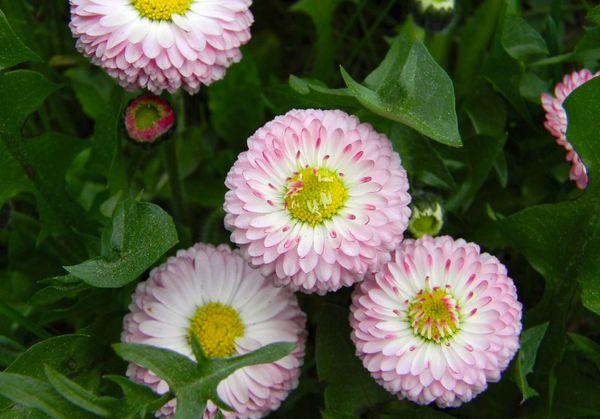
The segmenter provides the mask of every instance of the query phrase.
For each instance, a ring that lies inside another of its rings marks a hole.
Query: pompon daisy
[[[544,92],[541,97],[542,105],[546,112],[546,118],[544,126],[556,139],[557,144],[561,145],[567,151],[566,160],[571,162],[570,179],[574,181],[579,189],[586,189],[588,181],[587,169],[569,141],[566,136],[567,132],[567,115],[565,110],[563,104],[567,97],[577,88],[594,77],[598,76],[600,72],[593,74],[587,68],[565,75],[562,82],[557,84],[554,90],[554,96]]]
[[[242,368],[221,382],[217,389],[219,397],[236,411],[222,413],[227,417],[261,417],[276,409],[298,383],[299,369],[304,359],[305,331],[305,316],[291,290],[275,287],[226,245],[215,247],[203,244],[198,244],[187,250],[181,250],[163,265],[153,270],[148,280],[140,283],[132,297],[129,314],[124,318],[123,342],[147,344],[176,351],[193,359],[189,337],[194,333],[208,357],[228,357],[249,352],[273,342],[297,342],[297,347],[291,354],[276,362]],[[126,373],[131,379],[149,386],[161,395],[168,391],[167,383],[148,370],[131,363]],[[172,416],[177,400],[172,400],[156,414],[163,416]],[[210,401],[203,417],[215,418],[218,408]]]
[[[374,276],[369,277],[355,289],[352,299],[350,320],[353,331],[351,337],[356,346],[357,354],[376,381],[401,399],[405,398],[424,405],[434,402],[441,407],[455,407],[470,400],[487,388],[487,382],[497,382],[519,347],[522,306],[517,299],[516,289],[505,268],[496,258],[486,253],[481,253],[478,245],[446,236],[435,238],[426,236],[418,240],[405,240],[396,252],[393,260]]]
[[[77,41],[76,46],[81,53],[90,58],[93,63],[102,67],[124,87],[131,90],[141,87],[158,94],[164,90],[173,93],[181,87],[191,93],[197,92],[201,85],[208,85],[224,76],[227,67],[241,59],[240,47],[250,39],[250,27],[254,19],[249,9],[252,0],[70,0],[71,19],[70,28]]]
[[[149,94],[137,97],[129,103],[125,111],[125,116],[124,120],[127,133],[130,139],[137,144],[149,145],[154,144],[162,137],[166,135],[170,129],[174,126],[175,120],[175,115],[173,110],[167,101],[157,96]]]
[[[232,232],[231,240],[239,245],[244,256],[277,284],[289,285],[295,290],[323,294],[360,281],[366,273],[377,269],[390,258],[390,252],[402,239],[410,214],[407,175],[388,138],[356,118],[341,111],[327,110],[293,110],[261,127],[248,141],[248,151],[241,153],[226,178],[225,225]]]

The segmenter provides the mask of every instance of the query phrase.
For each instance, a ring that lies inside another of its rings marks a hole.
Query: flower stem
[[[179,174],[178,163],[176,148],[176,141],[174,139],[165,143],[164,154],[164,160],[172,196],[172,208],[174,217],[177,224],[188,226],[189,216],[185,199],[183,187]]]

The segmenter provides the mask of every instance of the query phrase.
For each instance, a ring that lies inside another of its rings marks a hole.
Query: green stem
[[[167,172],[172,198],[173,213],[175,219],[178,224],[188,225],[189,217],[185,200],[183,186],[179,174],[178,161],[177,156],[176,143],[175,139],[172,139],[165,144],[164,155],[165,168]]]

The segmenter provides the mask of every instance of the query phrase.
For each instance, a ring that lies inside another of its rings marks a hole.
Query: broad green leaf
[[[59,86],[51,82],[39,73],[28,70],[17,70],[0,75],[0,95],[2,99],[0,102],[0,133],[7,134],[15,134],[19,132],[27,117],[40,106],[48,96],[58,89]]]
[[[388,53],[380,66],[365,79],[366,86],[354,81],[342,67],[342,75],[350,91],[363,106],[375,113],[389,119],[402,123],[439,142],[453,146],[461,146],[461,140],[458,130],[452,81],[441,67],[436,63],[422,43],[412,42],[400,34],[394,41]]]
[[[316,350],[317,371],[320,380],[326,383],[325,394],[324,392],[326,411],[356,417],[360,415],[365,409],[385,401],[391,400],[392,396],[376,383],[355,355],[355,349],[350,339],[350,328],[348,322],[348,309],[328,303],[324,303],[317,323]]]
[[[537,391],[529,386],[527,379],[527,375],[531,373],[535,364],[538,349],[547,330],[548,322],[540,325],[530,328],[522,332],[520,339],[520,349],[515,359],[514,364],[513,377],[523,396],[521,404],[530,398],[538,395]]]
[[[556,384],[555,401],[553,408],[553,418],[595,418],[600,416],[600,383],[598,376],[591,375],[574,359],[568,357],[558,368]]]
[[[554,391],[553,379],[556,367],[562,358],[566,336],[566,324],[571,306],[578,290],[578,282],[582,285],[581,300],[588,309],[600,314],[600,255],[597,250],[600,246],[600,194],[600,143],[597,136],[600,131],[600,119],[596,117],[600,111],[600,78],[596,78],[577,89],[570,95],[565,104],[569,120],[567,136],[588,168],[590,182],[585,192],[576,200],[530,207],[494,223],[488,232],[494,236],[490,243],[512,247],[522,253],[533,267],[546,278],[545,292],[540,304],[536,309],[547,314],[549,325],[544,342],[539,351],[538,360],[544,368],[534,373],[537,382],[536,387],[542,397],[539,415],[551,408]]]
[[[93,417],[71,404],[54,391],[51,385],[43,381],[27,376],[5,372],[0,373],[0,394],[10,399],[14,402],[27,407],[34,408],[45,413],[54,418],[65,419]]]
[[[79,385],[62,374],[58,372],[49,366],[45,366],[44,371],[49,382],[56,392],[73,404],[86,411],[98,416],[107,417],[111,414],[107,404],[116,400],[108,398],[100,398]]]
[[[21,41],[15,33],[8,22],[4,13],[0,9],[0,70],[2,70],[20,63],[27,61],[38,61],[41,59]]]
[[[526,20],[519,16],[513,15],[507,15],[504,24],[504,29],[501,36],[501,43],[509,55],[518,60],[523,60],[528,57],[534,55],[548,55],[548,49],[544,40],[540,34],[532,27],[529,24]]]
[[[347,88],[333,89],[323,85],[317,81],[304,79],[291,75],[289,78],[289,84],[293,90],[306,97],[307,100],[312,100],[316,103],[319,103],[318,108],[340,109],[352,111],[355,111],[361,108],[360,104]]]
[[[568,333],[568,335],[571,339],[577,348],[581,352],[600,369],[600,345],[587,337],[579,334],[573,333]]]
[[[209,400],[226,410],[232,410],[220,400],[216,390],[219,383],[238,369],[252,365],[274,362],[288,355],[295,347],[295,343],[275,343],[267,345],[253,352],[225,359],[208,359],[203,356],[195,362],[185,356],[172,351],[147,345],[118,343],[112,346],[118,355],[127,361],[136,363],[152,371],[167,382],[171,390],[177,398],[177,407],[176,418],[189,418],[202,416],[207,400]],[[199,344],[195,341],[196,347],[194,351],[198,356],[201,352]]]
[[[121,202],[115,211],[111,229],[106,231],[105,237],[110,237],[108,249],[103,249],[103,255],[79,264],[65,267],[68,272],[92,286],[103,288],[111,288],[120,287],[135,280],[159,258],[178,242],[176,230],[172,218],[163,210],[154,204],[138,202],[130,198]]]
[[[259,127],[264,120],[264,107],[261,95],[259,73],[252,57],[246,56],[242,61],[229,69],[224,79],[210,86],[208,90],[208,104],[211,114],[211,119],[216,132],[226,140],[228,144],[236,149],[245,147],[247,138]]]

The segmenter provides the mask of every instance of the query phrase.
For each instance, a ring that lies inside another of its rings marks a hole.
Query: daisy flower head
[[[290,285],[292,289],[323,294],[360,281],[366,273],[377,269],[390,258],[390,253],[402,239],[410,214],[407,176],[398,154],[394,152],[389,139],[355,117],[338,110],[310,110],[293,110],[269,122],[248,139],[248,151],[240,154],[226,178],[225,225],[232,232],[231,240],[239,246],[245,258],[278,285]]]
[[[130,139],[137,144],[149,145],[154,144],[162,137],[163,138],[174,125],[175,121],[175,115],[173,110],[167,101],[155,95],[142,95],[132,100],[128,105],[125,111],[125,116],[124,120],[127,133]]]
[[[588,182],[587,170],[581,159],[567,138],[567,114],[562,104],[574,90],[594,77],[598,76],[600,72],[593,74],[588,69],[583,69],[564,76],[563,81],[557,84],[554,90],[554,96],[544,92],[541,96],[542,106],[546,112],[544,126],[556,139],[557,144],[563,147],[567,151],[566,160],[571,162],[570,179],[574,181],[579,189],[586,189]]]
[[[495,257],[481,252],[478,245],[446,236],[434,238],[427,236],[417,240],[405,240],[395,253],[394,259],[375,275],[368,277],[353,292],[350,320],[353,331],[351,337],[363,364],[378,383],[401,399],[405,398],[423,405],[435,402],[440,407],[455,407],[469,401],[487,388],[487,382],[497,382],[519,348],[522,306],[517,299],[516,289],[505,268]]]
[[[250,38],[250,27],[253,22],[253,17],[249,9],[252,0],[70,0],[71,21],[69,26],[76,40],[76,48],[95,64],[103,68],[124,87],[130,90],[145,88],[156,94],[166,90],[172,93],[181,88],[193,94],[198,91],[201,85],[207,85],[224,77],[227,67],[241,59],[240,46],[248,42]]]
[[[124,319],[124,330],[121,337],[122,342],[146,344],[172,350],[194,359],[190,341],[192,335],[196,336],[205,354],[209,357],[225,358],[246,353],[275,342],[297,342],[296,349],[289,355],[273,363],[245,367],[238,370],[221,382],[217,389],[219,397],[232,408],[235,412],[220,412],[226,417],[261,417],[278,408],[281,403],[296,386],[304,357],[305,333],[305,316],[291,290],[275,287],[227,246],[214,247],[210,245],[197,244],[191,248],[180,251],[163,265],[153,270],[148,280],[140,283],[132,297],[130,312]],[[158,393],[163,394],[169,391],[168,384],[150,371],[135,364],[130,364],[127,371],[128,377],[150,387]],[[156,415],[167,417],[172,416],[176,407],[176,400],[171,400]],[[209,400],[203,418],[214,418],[220,410]]]

